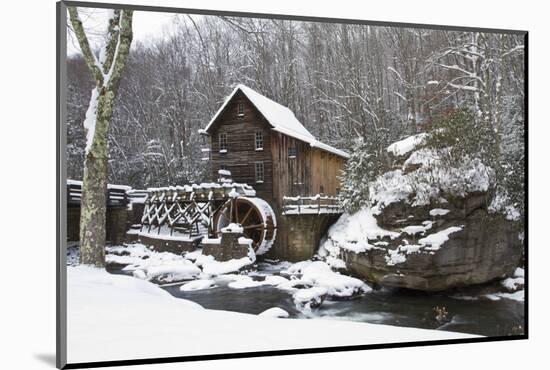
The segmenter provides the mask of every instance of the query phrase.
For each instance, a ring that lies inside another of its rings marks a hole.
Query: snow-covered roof
[[[221,114],[237,92],[241,90],[244,94],[265,118],[272,127],[272,129],[279,132],[310,144],[311,147],[317,148],[337,155],[346,158],[350,158],[347,153],[317,140],[298,120],[290,109],[264,96],[244,85],[238,84],[234,89],[230,95],[226,99],[220,108],[216,113],[202,132],[208,132],[213,124]]]

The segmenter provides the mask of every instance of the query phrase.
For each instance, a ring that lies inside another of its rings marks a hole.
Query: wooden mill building
[[[218,170],[225,169],[231,172],[233,181],[246,183],[253,186],[259,196],[269,203],[277,210],[281,208],[283,196],[306,196],[318,194],[335,195],[340,191],[339,175],[349,155],[343,151],[318,141],[297,119],[291,110],[243,85],[238,85],[228,97],[203,131],[210,137],[210,156],[213,180],[218,177]]]
[[[243,85],[237,85],[202,132],[209,137],[212,180],[217,180],[219,169],[230,171],[232,180],[241,183],[247,183],[255,188],[257,196],[268,202],[277,214],[279,229],[276,244],[279,248],[288,249],[288,227],[284,224],[290,224],[282,215],[284,197],[309,196],[320,194],[331,196],[337,195],[340,190],[340,175],[349,154],[319,141],[300,123],[291,110]]]

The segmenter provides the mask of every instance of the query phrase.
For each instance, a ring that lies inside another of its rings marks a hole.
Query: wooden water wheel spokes
[[[214,233],[219,237],[222,229],[231,223],[242,225],[244,236],[252,240],[252,245],[255,252],[264,253],[268,250],[274,240],[275,234],[274,230],[276,225],[274,212],[266,202],[258,198],[237,197],[227,201],[215,216],[213,228]]]

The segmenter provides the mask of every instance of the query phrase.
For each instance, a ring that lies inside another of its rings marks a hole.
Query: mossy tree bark
[[[124,69],[132,40],[132,10],[113,10],[110,14],[105,40],[98,57],[92,52],[87,36],[75,7],[69,7],[68,11],[72,25],[83,55],[95,83],[85,121],[87,140],[81,203],[80,232],[80,263],[101,267],[105,265],[106,218],[107,194],[108,160],[108,132],[113,113],[113,108],[122,73]]]

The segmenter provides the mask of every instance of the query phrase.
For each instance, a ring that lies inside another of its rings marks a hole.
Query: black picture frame
[[[528,133],[529,119],[528,92],[529,72],[528,68],[529,44],[529,32],[524,30],[501,29],[393,22],[373,21],[366,20],[317,17],[298,15],[272,14],[171,7],[71,1],[61,1],[56,3],[56,36],[57,40],[56,81],[56,120],[57,124],[56,163],[56,198],[57,202],[56,217],[57,240],[56,265],[56,366],[62,369],[166,363],[273,356],[380,349],[457,344],[494,342],[516,340],[524,340],[529,338],[529,206],[528,178],[529,152]],[[362,345],[249,352],[139,359],[77,363],[67,363],[67,296],[66,285],[67,281],[66,264],[66,212],[67,207],[66,180],[66,130],[64,124],[67,113],[65,103],[66,93],[63,88],[66,82],[66,12],[68,6],[88,8],[110,8],[171,13],[184,13],[200,15],[209,15],[322,22],[415,28],[455,31],[474,31],[478,32],[520,35],[524,37],[524,63],[525,69],[524,92],[524,102],[525,188],[524,250],[525,262],[525,298],[524,302],[525,318],[524,334],[519,335],[425,341]]]

